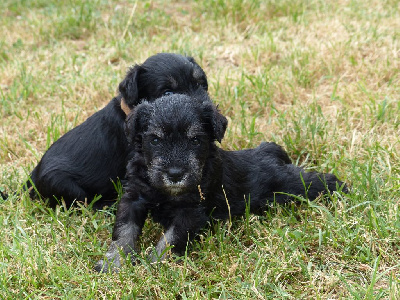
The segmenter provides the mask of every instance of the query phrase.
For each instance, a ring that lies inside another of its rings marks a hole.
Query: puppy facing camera
[[[149,260],[154,261],[166,258],[170,245],[172,252],[180,254],[186,249],[187,242],[192,239],[212,218],[225,220],[232,216],[244,215],[248,204],[251,213],[258,213],[266,209],[271,202],[283,203],[295,200],[300,196],[313,200],[323,193],[331,193],[337,190],[347,191],[346,186],[332,174],[308,172],[293,164],[285,151],[275,143],[263,143],[256,148],[237,151],[226,151],[218,147],[214,141],[222,141],[227,125],[227,120],[218,110],[203,90],[191,95],[175,94],[161,97],[153,102],[143,102],[129,115],[126,125],[126,132],[131,145],[132,157],[127,166],[127,183],[124,194],[118,206],[111,244],[103,260],[98,262],[94,269],[101,272],[118,269],[120,265],[120,253],[133,255],[138,248],[138,240],[148,214],[166,230],[155,247],[155,253]]]

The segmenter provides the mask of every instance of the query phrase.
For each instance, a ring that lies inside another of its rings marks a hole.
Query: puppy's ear
[[[227,128],[228,122],[227,118],[221,114],[219,110],[215,107],[214,116],[214,121],[213,126],[216,140],[221,143],[222,140],[224,136],[225,132]]]
[[[131,109],[136,105],[138,104],[139,100],[139,92],[138,81],[140,74],[142,71],[142,67],[139,65],[135,65],[135,66],[129,69],[126,76],[123,81],[119,84],[119,91],[127,104]]]
[[[216,106],[215,106],[211,103],[203,103],[203,121],[209,131],[211,131],[213,139],[219,141],[217,142],[221,142],[224,136],[227,126],[228,122],[225,116],[222,115]]]
[[[140,104],[134,108],[128,116],[125,123],[125,132],[128,142],[131,144],[141,138],[141,134],[148,128],[148,126],[152,111],[152,107],[149,103],[145,102]]]
[[[188,61],[192,63],[193,67],[193,71],[192,76],[205,91],[208,91],[208,83],[207,78],[205,73],[198,63],[197,63],[193,57],[189,57],[187,56]]]

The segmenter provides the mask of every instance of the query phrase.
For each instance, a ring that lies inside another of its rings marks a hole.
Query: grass
[[[352,186],[350,195],[335,194],[327,201],[321,199],[311,203],[304,199],[299,205],[275,206],[261,216],[248,215],[228,222],[216,222],[206,229],[184,257],[158,265],[149,265],[143,258],[162,230],[152,222],[146,223],[138,266],[125,265],[119,274],[96,274],[92,267],[105,251],[110,240],[115,211],[94,211],[86,207],[49,209],[44,203],[30,201],[26,194],[17,194],[0,203],[0,299],[51,298],[123,299],[127,298],[184,299],[398,299],[400,295],[400,145],[399,141],[400,113],[400,2],[395,0],[376,1],[256,0],[139,1],[135,2],[103,0],[81,1],[5,0],[0,3],[0,118],[0,190],[16,191],[47,148],[63,134],[104,106],[113,96],[128,67],[162,51],[177,52],[194,56],[208,74],[211,96],[229,119],[229,127],[222,145],[226,150],[257,146],[263,140],[278,142],[285,148],[295,163],[308,169],[334,173]]]

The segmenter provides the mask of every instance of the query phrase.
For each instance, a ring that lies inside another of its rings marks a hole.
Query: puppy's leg
[[[59,182],[51,187],[44,195],[49,198],[51,206],[55,206],[60,203],[62,197],[67,207],[70,207],[75,201],[84,203],[86,198],[89,201],[93,200],[87,198],[91,198],[74,180],[64,176],[63,182]]]
[[[329,173],[305,172],[301,172],[302,180],[304,184],[307,189],[307,195],[310,200],[314,199],[318,197],[322,193],[331,193],[339,189],[346,193],[348,192],[347,186],[334,175]]]
[[[288,164],[289,165],[285,165],[287,171],[282,173],[285,174],[285,184],[282,189],[284,192],[289,194],[307,196],[311,200],[315,199],[322,193],[331,193],[341,188],[343,192],[348,192],[346,185],[338,179],[335,175],[327,173],[307,172],[296,166]],[[275,195],[278,197],[286,196],[281,196]]]
[[[62,197],[69,208],[74,201],[79,201],[84,202],[86,198],[89,198],[84,189],[79,186],[76,179],[72,178],[70,174],[61,170],[54,170],[46,172],[40,172],[35,168],[31,175],[31,180],[28,180],[25,187],[29,192],[31,198],[33,199],[40,195],[43,198],[49,198],[50,204],[53,207],[60,203]]]
[[[172,246],[171,251],[178,254],[182,254],[186,248],[187,244],[206,224],[209,219],[203,208],[198,207],[191,209],[187,208],[174,212],[174,218],[158,242],[155,248],[155,252],[148,259],[152,262],[161,261],[166,259],[169,255],[168,247]]]
[[[169,255],[168,251],[166,251],[167,248],[176,243],[176,236],[177,234],[174,226],[170,226],[165,232],[160,239],[157,244],[155,248],[155,253],[151,254],[149,258],[150,262],[155,262],[159,260],[161,261],[166,259]]]
[[[116,270],[121,267],[121,260],[120,253],[123,253],[125,256],[132,253],[137,250],[137,240],[141,233],[148,211],[145,204],[145,200],[138,196],[132,200],[129,194],[125,194],[118,205],[116,219],[113,232],[111,245],[105,255],[104,259],[99,261],[95,266],[95,270],[99,272],[107,272],[111,270]],[[131,256],[132,264],[135,259]]]

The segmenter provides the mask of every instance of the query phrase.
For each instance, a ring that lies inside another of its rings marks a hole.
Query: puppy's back
[[[46,198],[52,198],[53,195],[60,199],[62,195],[68,205],[76,198],[84,198],[76,200],[83,201],[85,197],[89,198],[106,191],[112,190],[112,180],[116,180],[118,175],[124,173],[126,162],[126,155],[127,143],[123,127],[125,114],[118,108],[121,100],[114,98],[108,105],[94,114],[81,124],[66,133],[51,145],[30,175],[32,181],[41,195]],[[72,191],[83,190],[69,198],[73,193],[64,189],[70,179]],[[104,197],[116,196],[105,193]],[[31,196],[35,195],[35,191],[31,191]],[[27,187],[32,186],[28,180]],[[93,194],[87,194],[93,190]]]

